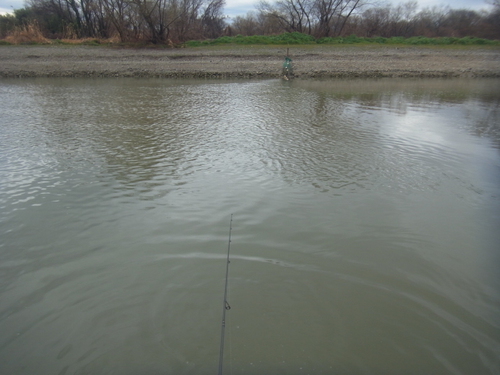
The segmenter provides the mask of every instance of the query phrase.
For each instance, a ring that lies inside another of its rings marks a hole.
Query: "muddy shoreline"
[[[85,46],[0,46],[0,77],[151,77],[184,78],[280,78],[283,60],[287,52],[287,47],[266,46],[234,46],[170,49],[139,49]],[[288,47],[293,63],[295,77],[306,78],[339,77],[345,78],[354,77],[366,78],[377,77],[500,77],[500,48],[469,47],[465,48],[439,47],[334,46],[314,46]]]

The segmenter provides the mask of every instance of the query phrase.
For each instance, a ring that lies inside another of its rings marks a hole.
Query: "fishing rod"
[[[225,334],[225,323],[226,311],[231,308],[227,300],[228,279],[229,267],[230,259],[229,261],[231,241],[232,227],[232,220],[233,214],[231,214],[230,218],[229,233],[226,269],[225,284],[223,306],[222,318],[221,333],[221,337],[219,359],[219,364],[218,375],[222,375],[223,363],[224,344]]]

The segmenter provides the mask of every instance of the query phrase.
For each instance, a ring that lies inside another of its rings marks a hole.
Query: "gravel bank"
[[[283,60],[286,53],[286,47],[262,46],[236,46],[172,49],[131,49],[107,47],[73,46],[0,46],[0,77],[169,77],[174,78],[195,77],[218,78],[245,78],[256,77],[271,78],[280,77]],[[295,76],[304,78],[335,77],[500,77],[500,48],[482,48],[478,47],[456,48],[361,46],[308,46],[292,47],[288,49],[293,60]]]

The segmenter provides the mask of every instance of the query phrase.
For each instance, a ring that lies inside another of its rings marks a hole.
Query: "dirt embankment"
[[[218,78],[248,78],[252,77],[273,78],[280,77],[283,61],[287,51],[287,47],[261,46],[234,46],[174,49],[132,49],[105,47],[75,46],[0,46],[0,77],[169,77],[174,78],[195,77]],[[295,77],[309,78],[330,77],[500,77],[500,48],[406,47],[362,46],[293,46],[288,49],[293,62]]]

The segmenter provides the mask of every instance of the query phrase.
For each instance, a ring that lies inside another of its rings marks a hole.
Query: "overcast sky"
[[[423,8],[443,5],[448,6],[454,9],[471,9],[475,10],[486,9],[490,9],[488,2],[485,0],[416,0],[420,8]],[[259,3],[260,0],[226,0],[225,13],[230,16],[244,15],[249,11],[255,10],[255,5]],[[409,0],[381,0],[395,5],[407,2]],[[3,1],[9,1],[7,0],[0,0],[0,4]],[[272,3],[272,0],[268,1]]]
[[[462,8],[477,10],[488,7],[488,3],[484,0],[416,0],[421,8],[444,5],[448,5],[454,9],[464,9]],[[249,11],[255,10],[255,5],[258,4],[259,0],[226,0],[225,13],[232,17],[239,15],[245,15]],[[7,12],[12,12],[13,9],[18,9],[24,7],[24,0],[0,0],[0,13],[3,14]],[[405,2],[405,0],[384,0],[394,4],[399,4]]]

